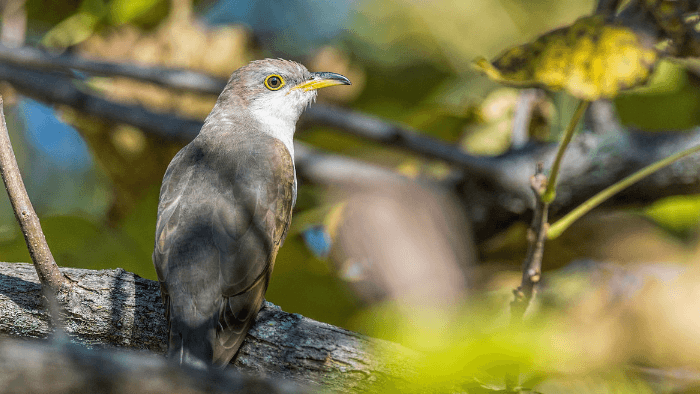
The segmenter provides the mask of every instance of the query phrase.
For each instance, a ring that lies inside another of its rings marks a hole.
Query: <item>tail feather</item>
[[[236,354],[242,343],[248,331],[254,323],[257,314],[264,300],[264,295],[267,285],[267,281],[261,281],[247,292],[234,297],[227,298],[223,303],[219,320],[219,328],[216,333],[217,339],[214,349],[213,362],[215,365],[224,366],[230,362]]]
[[[205,369],[210,366],[213,355],[213,340],[216,335],[216,320],[212,319],[198,326],[194,327],[176,318],[170,320],[169,347],[167,357],[177,362],[182,365],[187,365],[194,368],[201,369]]]
[[[190,318],[186,323],[172,307],[171,297],[165,297],[166,310],[169,326],[169,344],[167,356],[182,365],[187,365],[194,368],[205,369],[212,365],[224,368],[233,359],[243,342],[248,331],[254,323],[257,314],[264,300],[264,295],[267,285],[267,280],[261,280],[248,291],[235,297],[222,298],[218,308],[219,313],[197,325],[193,325]]]

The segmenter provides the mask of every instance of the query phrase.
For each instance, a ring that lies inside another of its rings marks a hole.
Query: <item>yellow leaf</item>
[[[482,58],[475,60],[475,67],[492,79],[508,85],[522,87],[543,87],[553,90],[565,89],[569,94],[584,100],[592,100],[615,97],[621,90],[632,88],[646,83],[656,63],[658,56],[652,41],[643,39],[630,29],[617,25],[607,24],[603,16],[588,16],[578,20],[571,26],[558,29],[541,36],[533,42],[510,48],[492,62]]]

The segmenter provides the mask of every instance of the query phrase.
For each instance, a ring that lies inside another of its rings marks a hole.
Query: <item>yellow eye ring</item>
[[[280,89],[286,84],[284,80],[280,75],[273,74],[268,76],[267,76],[264,81],[264,86],[270,90],[275,91]]]

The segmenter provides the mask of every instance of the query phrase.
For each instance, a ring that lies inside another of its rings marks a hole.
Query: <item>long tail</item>
[[[179,314],[172,310],[172,306],[169,296],[166,300],[166,316],[168,323],[169,341],[167,357],[177,362],[182,365],[186,365],[198,369],[206,369],[211,366],[213,355],[213,344],[216,337],[216,331],[218,323],[215,316],[196,326],[189,324],[180,318]]]
[[[186,322],[181,313],[174,312],[170,296],[166,300],[166,308],[169,325],[169,344],[167,356],[182,365],[187,365],[194,368],[205,369],[211,366],[225,367],[235,356],[244,340],[248,331],[253,324],[256,316],[264,300],[264,295],[267,285],[267,277],[257,283],[247,291],[234,297],[221,298],[218,306],[214,309],[219,311],[209,318],[196,325]]]

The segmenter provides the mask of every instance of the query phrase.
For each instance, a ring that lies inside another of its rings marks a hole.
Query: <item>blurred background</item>
[[[503,87],[476,73],[469,64],[477,55],[492,58],[508,47],[531,40],[546,31],[571,23],[594,9],[595,1],[523,0],[217,0],[102,0],[62,1],[6,0],[2,2],[2,43],[9,47],[28,45],[94,60],[191,69],[222,78],[253,59],[280,57],[300,61],[313,71],[333,71],[349,77],[352,87],[321,90],[318,102],[356,110],[411,127],[475,155],[497,156],[520,142],[510,127],[522,93],[515,89]],[[467,327],[475,321],[507,322],[507,305],[520,280],[519,268],[526,251],[525,220],[491,231],[486,237],[474,233],[463,201],[440,183],[452,174],[448,165],[310,123],[299,129],[296,138],[322,151],[354,158],[392,171],[383,185],[368,184],[361,179],[355,184],[327,185],[302,181],[291,231],[280,253],[266,298],[287,311],[422,349],[442,348],[452,340],[465,344],[459,352],[484,352],[487,347],[474,345],[484,327],[452,332],[445,327]],[[96,269],[124,268],[148,279],[156,279],[151,260],[159,187],[165,168],[184,142],[153,135],[135,128],[27,98],[1,83],[7,123],[25,182],[58,265]],[[700,217],[700,198],[692,195],[591,214],[556,241],[548,244],[544,266],[547,271],[587,259],[621,264],[671,262],[686,266],[695,261]],[[686,130],[700,123],[699,74],[681,64],[662,62],[649,86],[620,96],[614,101],[621,123],[650,130]],[[144,106],[150,111],[203,120],[214,104],[216,96],[174,90],[122,77],[97,77],[75,71],[75,85],[113,101]],[[535,95],[536,107],[527,139],[544,142],[556,140],[577,103],[562,93]],[[0,197],[0,261],[29,262],[29,255],[7,199]],[[535,357],[508,339],[508,345],[519,349],[516,357]],[[472,367],[484,371],[493,359],[486,357]],[[619,337],[610,325],[595,335]],[[417,336],[405,327],[424,327],[429,334]],[[612,291],[606,289],[595,300],[603,305]],[[560,368],[548,357],[538,368]],[[559,273],[568,278],[578,271],[570,268]],[[444,375],[468,373],[472,370],[443,371]],[[577,350],[601,345],[580,342]],[[597,314],[583,307],[586,320]],[[500,348],[489,335],[489,349]]]

